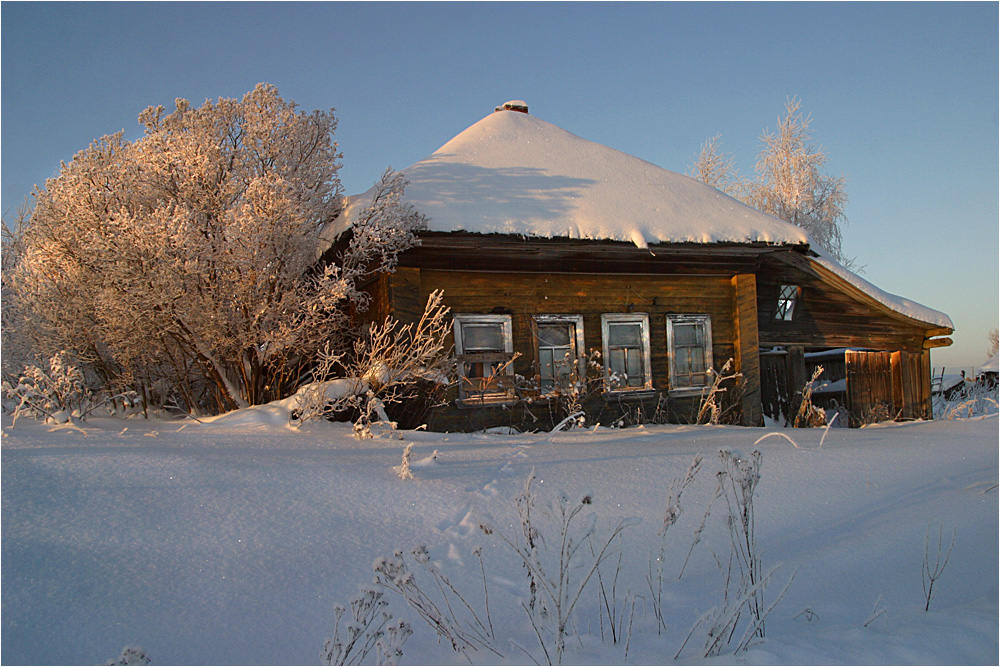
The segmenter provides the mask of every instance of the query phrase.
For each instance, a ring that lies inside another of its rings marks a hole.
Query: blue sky
[[[336,108],[344,166],[340,174],[348,194],[366,190],[386,166],[402,168],[426,156],[507,99],[526,99],[533,114],[582,136],[682,173],[688,169],[703,141],[718,133],[743,174],[751,174],[761,131],[774,126],[788,96],[798,96],[813,119],[814,139],[829,155],[828,172],[847,177],[849,226],[844,229],[844,248],[877,286],[948,313],[956,323],[955,346],[933,351],[933,366],[970,367],[984,362],[988,330],[998,325],[998,224],[998,3],[229,3],[1,3],[2,133],[2,212],[9,217],[31,191],[97,137],[124,129],[128,138],[140,136],[136,117],[145,106],[161,104],[170,109],[178,96],[199,104],[208,98],[239,97],[263,80],[308,110]]]

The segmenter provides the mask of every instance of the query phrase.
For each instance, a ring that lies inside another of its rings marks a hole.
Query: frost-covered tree
[[[693,178],[733,196],[738,196],[740,183],[734,166],[735,157],[721,153],[721,135],[717,134],[702,145],[697,159],[688,173]]]
[[[848,224],[843,208],[847,202],[845,179],[826,176],[821,171],[828,159],[823,151],[809,144],[811,117],[801,113],[801,103],[793,98],[787,102],[785,118],[779,119],[777,132],[767,132],[760,137],[764,145],[758,156],[756,167],[757,179],[751,182],[747,194],[747,202],[764,212],[773,215],[805,229],[813,239],[839,260],[843,261],[841,226]]]
[[[810,144],[812,134],[810,128],[811,116],[803,114],[800,101],[793,97],[786,104],[785,117],[779,118],[776,132],[766,131],[760,138],[763,145],[757,157],[754,179],[738,179],[732,168],[732,158],[718,153],[719,136],[715,137],[704,145],[698,159],[690,172],[692,176],[721,190],[762,211],[805,229],[815,241],[840,262],[849,265],[853,262],[842,254],[842,227],[849,223],[843,210],[848,200],[844,178],[825,175],[822,170],[828,161],[825,151]]]
[[[147,387],[165,383],[192,409],[216,410],[264,402],[292,393],[316,354],[327,342],[347,346],[352,313],[367,307],[368,296],[359,286],[371,273],[393,269],[397,253],[413,245],[423,218],[398,200],[405,182],[388,170],[376,189],[377,195],[335,263],[317,267],[320,231],[342,211],[339,152],[332,136],[337,124],[332,110],[306,113],[281,97],[273,86],[261,84],[241,99],[220,99],[195,108],[181,98],[169,115],[160,107],[149,107],[139,116],[145,134],[134,142],[125,141],[121,132],[96,141],[33,193],[35,205],[15,240],[21,250],[18,262],[4,276],[5,307],[10,296],[37,353],[44,358],[59,350],[70,349],[108,379],[126,377]]]
[[[987,356],[991,357],[997,355],[1000,350],[1000,329],[995,327],[987,333],[987,337],[990,344],[989,350]]]

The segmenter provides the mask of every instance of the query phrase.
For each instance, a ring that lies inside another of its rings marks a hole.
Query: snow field
[[[720,447],[750,453],[765,429],[672,426],[520,435],[403,433],[403,439],[355,440],[346,424],[311,424],[296,432],[285,427],[274,408],[243,410],[205,423],[96,420],[78,431],[4,419],[2,448],[2,661],[6,664],[98,664],[117,656],[125,645],[143,646],[156,664],[316,664],[325,639],[332,637],[335,603],[347,604],[361,585],[371,583],[374,559],[426,544],[433,560],[482,615],[483,583],[474,549],[481,546],[500,658],[486,652],[470,654],[475,663],[531,664],[512,640],[542,660],[537,640],[519,604],[528,597],[525,572],[510,550],[477,528],[486,519],[512,538],[520,532],[513,501],[533,468],[538,509],[564,490],[574,502],[586,492],[595,496],[577,524],[582,528],[592,511],[600,539],[626,516],[642,520],[623,534],[616,597],[619,608],[636,600],[627,663],[670,663],[698,616],[722,602],[722,574],[716,562],[728,559],[729,545],[719,501],[680,581],[676,578],[714,491]],[[767,619],[765,640],[737,659],[752,664],[908,663],[913,664],[996,663],[998,656],[997,418],[830,430],[820,449],[821,430],[786,430],[798,447],[777,436],[762,440],[762,478],[756,495],[757,539],[765,571],[779,566],[765,596],[770,602],[795,574],[785,596]],[[668,489],[700,452],[705,467],[682,498],[682,516],[667,534],[664,592],[669,629],[657,635],[645,578],[657,551]],[[566,664],[622,664],[625,646],[601,640],[597,581],[592,581],[576,609]],[[399,597],[389,595],[392,613],[410,622],[415,633],[403,647],[402,664],[464,664]],[[940,526],[947,544],[955,531],[955,547],[927,613],[920,574],[928,530],[933,558]],[[697,629],[680,656],[680,663],[732,663],[732,654],[704,660],[699,651],[704,639]],[[413,480],[400,480],[393,471],[411,441]],[[538,524],[548,545],[556,543],[551,523],[538,514]],[[419,583],[432,593],[430,577],[408,558]],[[617,554],[601,568],[606,587],[614,574]]]

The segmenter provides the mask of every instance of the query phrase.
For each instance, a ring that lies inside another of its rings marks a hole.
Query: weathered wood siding
[[[761,386],[761,374],[759,354],[759,337],[758,333],[756,280],[754,274],[739,274],[731,279],[734,292],[734,302],[733,307],[734,321],[736,370],[742,373],[744,381],[741,398],[742,424],[755,426],[763,425]]]
[[[917,353],[922,352],[926,328],[889,315],[882,311],[847,294],[824,282],[815,274],[801,267],[772,259],[764,262],[757,276],[759,334],[761,346],[801,346],[812,349],[847,347],[855,347],[879,350],[901,350]],[[792,321],[783,321],[775,319],[779,290],[782,285],[797,285],[801,288]]]
[[[514,349],[520,353],[513,371],[528,378],[536,375],[537,362],[532,330],[532,315],[579,315],[583,317],[585,351],[602,350],[601,314],[639,312],[649,315],[653,408],[657,408],[656,398],[669,396],[669,363],[666,336],[666,314],[708,314],[712,322],[714,366],[719,370],[730,357],[745,380],[738,402],[744,424],[762,424],[762,412],[795,409],[804,381],[803,351],[848,347],[884,350],[920,356],[919,370],[912,361],[900,361],[899,377],[913,377],[897,387],[893,405],[923,406],[923,383],[929,388],[928,326],[892,312],[813,264],[804,256],[805,248],[776,247],[765,244],[675,244],[640,249],[631,244],[567,239],[529,239],[499,235],[424,233],[421,245],[402,254],[397,272],[381,277],[369,287],[375,303],[367,319],[391,315],[406,323],[417,320],[431,291],[443,290],[445,303],[456,313],[510,314]],[[775,319],[779,290],[783,284],[800,287],[792,321]],[[692,418],[699,399],[674,396],[667,405],[672,418],[682,421]],[[760,350],[777,347],[787,351],[782,360],[770,359],[762,369]],[[516,407],[504,418],[514,423]],[[636,395],[624,395],[624,400],[637,403]],[[780,386],[767,386],[771,375]]]
[[[891,352],[862,352],[848,351],[845,356],[847,375],[847,395],[851,424],[856,426],[889,419],[931,419],[929,375],[929,356],[926,352],[918,354],[899,351]]]
[[[752,381],[745,408],[753,424],[759,421],[759,368],[757,359],[756,310],[753,276],[681,276],[476,272],[417,269],[411,268],[393,274],[388,290],[392,297],[395,316],[402,318],[403,313],[419,314],[414,304],[422,305],[433,290],[443,290],[445,302],[454,313],[490,313],[511,315],[513,350],[522,354],[514,363],[514,373],[533,378],[537,371],[536,348],[532,332],[532,316],[547,314],[581,315],[583,319],[585,351],[602,350],[601,314],[641,312],[649,316],[652,384],[655,392],[666,395],[669,388],[666,319],[667,314],[708,314],[712,321],[713,357],[716,368],[721,368],[727,359],[733,358]],[[673,417],[681,420],[690,419],[697,408],[698,398],[672,398],[670,409]],[[741,310],[742,337],[738,336],[736,312]],[[655,408],[657,397],[647,397]]]
[[[652,376],[655,389],[666,391],[668,387],[667,368],[666,315],[672,313],[708,314],[712,317],[713,355],[719,366],[735,354],[733,316],[734,289],[729,278],[632,276],[542,274],[476,273],[438,271],[422,271],[420,283],[421,299],[425,300],[432,290],[443,289],[445,302],[456,313],[504,313],[512,316],[514,350],[522,355],[515,363],[515,372],[528,376],[534,375],[537,361],[531,334],[531,316],[543,314],[574,314],[583,316],[586,351],[601,350],[601,313],[643,312],[649,314]]]

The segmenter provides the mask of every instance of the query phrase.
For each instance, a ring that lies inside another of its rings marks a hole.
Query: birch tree
[[[738,179],[732,167],[733,159],[718,152],[719,135],[704,144],[697,160],[689,173],[694,177],[733,196],[765,213],[772,215],[807,230],[812,239],[843,264],[850,266],[853,262],[844,255],[842,248],[842,229],[848,222],[844,209],[848,200],[844,178],[825,175],[823,169],[829,160],[824,151],[811,144],[811,116],[803,114],[800,100],[793,98],[786,103],[785,117],[779,118],[776,131],[765,131],[760,138],[762,144],[755,167],[756,177],[752,179]]]
[[[392,269],[397,254],[414,244],[423,218],[398,201],[404,181],[388,171],[378,185],[376,199],[360,220],[339,261],[317,267],[320,231],[343,210],[333,110],[304,113],[280,97],[274,86],[260,84],[240,100],[222,98],[195,108],[180,98],[169,115],[160,107],[149,107],[139,117],[145,134],[134,142],[124,141],[122,132],[97,140],[34,193],[35,204],[18,242],[25,248],[10,277],[14,302],[33,323],[33,343],[43,357],[68,348],[109,375],[168,382],[191,408],[222,409],[264,402],[290,394],[319,349],[330,340],[347,344],[352,312],[366,308],[368,298],[359,286],[372,273]]]
[[[721,135],[717,134],[702,145],[697,159],[688,173],[693,178],[733,196],[738,196],[740,183],[734,166],[736,158],[721,152]]]

